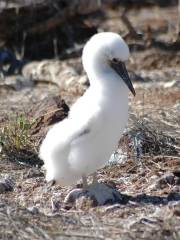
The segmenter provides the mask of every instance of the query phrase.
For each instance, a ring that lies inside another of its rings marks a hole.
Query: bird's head
[[[125,66],[125,62],[128,60],[129,56],[129,50],[128,46],[125,41],[121,38],[121,36],[116,33],[108,32],[103,32],[101,33],[95,34],[86,44],[83,50],[83,53],[82,57],[83,65],[87,73],[88,73],[89,70],[94,70],[99,71],[96,69],[100,69],[105,72],[109,69],[113,69],[120,77],[125,83],[131,92],[135,95],[135,91]]]

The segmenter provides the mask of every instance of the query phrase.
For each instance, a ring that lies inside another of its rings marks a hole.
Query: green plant
[[[3,156],[7,157],[8,159],[17,161],[21,163],[28,164],[39,165],[40,160],[38,159],[37,148],[37,144],[35,140],[35,139],[31,133],[31,129],[33,122],[33,120],[28,119],[25,115],[21,114],[16,114],[18,115],[14,118],[16,119],[9,120],[0,127],[0,139],[1,149]]]

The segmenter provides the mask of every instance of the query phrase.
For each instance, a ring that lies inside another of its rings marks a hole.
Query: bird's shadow
[[[134,196],[123,194],[120,193],[121,197],[117,202],[121,203],[122,204],[126,204],[132,202],[143,204],[151,204],[156,205],[163,204],[163,205],[167,204],[172,201],[180,201],[180,194],[177,192],[170,192],[167,197],[161,196],[153,196],[145,194],[141,194]]]

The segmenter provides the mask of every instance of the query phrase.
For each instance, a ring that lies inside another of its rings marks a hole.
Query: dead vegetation
[[[139,119],[134,116],[129,118],[133,121],[128,133],[133,142],[133,146],[136,153],[137,160],[138,159],[142,158],[140,157],[145,155],[154,156],[158,155],[167,156],[176,156],[179,152],[178,144],[176,138],[177,137],[178,139],[178,136],[173,136],[172,138],[171,134],[165,133],[163,133],[162,126],[163,124],[160,122],[153,122],[153,119],[147,118],[143,118]],[[159,124],[162,128],[157,128]]]

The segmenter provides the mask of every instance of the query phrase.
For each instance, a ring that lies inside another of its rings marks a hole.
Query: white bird
[[[110,32],[102,32],[94,35],[86,44],[83,50],[82,59],[83,66],[86,72],[90,82],[90,86],[82,97],[79,98],[76,103],[72,106],[68,117],[62,121],[54,125],[47,134],[40,147],[40,158],[44,161],[46,172],[46,181],[55,181],[63,186],[73,184],[82,177],[83,179],[83,186],[87,187],[86,176],[94,173],[100,168],[106,164],[115,149],[120,138],[127,123],[128,117],[128,89],[135,95],[135,91],[129,77],[124,63],[129,57],[129,49],[127,45],[120,35]]]

